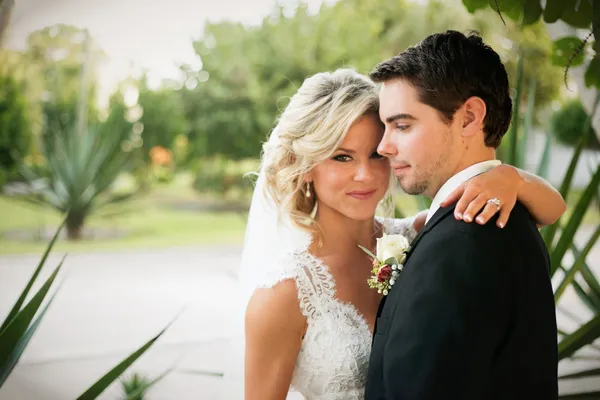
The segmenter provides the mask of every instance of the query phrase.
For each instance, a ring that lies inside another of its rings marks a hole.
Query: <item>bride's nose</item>
[[[372,163],[368,161],[364,162],[361,162],[358,166],[355,172],[354,177],[354,181],[361,182],[368,182],[374,178],[374,173]]]

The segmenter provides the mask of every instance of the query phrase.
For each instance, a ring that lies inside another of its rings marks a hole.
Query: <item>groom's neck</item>
[[[485,147],[476,151],[468,151],[464,153],[462,158],[461,158],[455,163],[455,167],[448,172],[443,180],[437,186],[434,193],[429,196],[433,199],[437,193],[446,182],[451,178],[460,172],[468,168],[473,165],[477,164],[481,162],[493,160],[495,159],[495,151],[493,148]]]

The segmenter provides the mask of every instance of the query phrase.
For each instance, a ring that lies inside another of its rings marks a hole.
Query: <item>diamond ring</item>
[[[492,198],[486,201],[488,202],[486,203],[490,204],[494,204],[496,207],[498,212],[500,209],[501,204],[499,199],[497,198]]]

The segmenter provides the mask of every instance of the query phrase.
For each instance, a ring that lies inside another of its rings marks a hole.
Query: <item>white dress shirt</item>
[[[470,166],[454,175],[439,189],[432,202],[426,220],[426,224],[440,207],[440,203],[449,195],[463,183],[475,176],[484,173],[501,164],[501,161],[497,160],[488,160]]]

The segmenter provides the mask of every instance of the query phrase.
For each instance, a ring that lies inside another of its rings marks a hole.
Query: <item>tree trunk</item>
[[[12,12],[15,4],[15,0],[0,0],[0,49],[2,46],[2,41],[8,28]]]
[[[66,221],[67,234],[68,240],[76,241],[81,239],[83,231],[84,223],[85,218],[83,216],[76,214],[68,214]]]
[[[577,88],[569,87],[572,90],[576,90],[582,103],[588,115],[591,114],[597,90],[595,87],[586,88],[584,78],[585,72],[589,64],[590,59],[587,56],[585,63],[576,67],[570,67],[568,73],[568,79],[575,83]],[[576,29],[559,20],[559,21],[550,24],[546,24],[550,38],[554,41],[566,36],[572,36],[581,37],[577,33]],[[592,126],[600,143],[600,113],[597,112],[592,122]],[[596,40],[591,37],[591,41]]]

